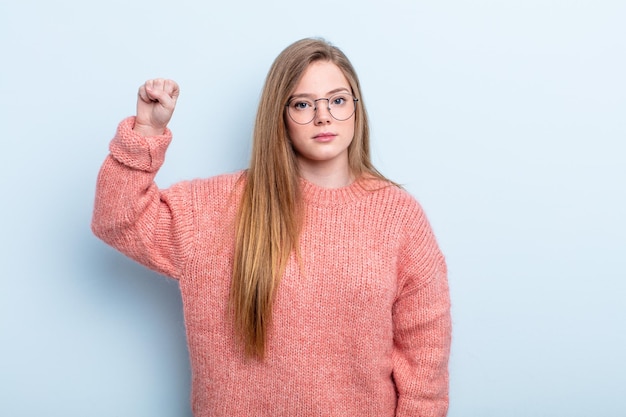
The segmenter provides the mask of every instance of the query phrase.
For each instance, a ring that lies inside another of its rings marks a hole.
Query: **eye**
[[[291,103],[290,108],[291,106],[294,110],[303,111],[307,110],[313,107],[313,103],[309,101],[303,100],[296,100]]]
[[[333,96],[330,102],[331,105],[334,106],[341,106],[345,104],[348,100],[347,96],[343,95],[336,95],[338,96]]]

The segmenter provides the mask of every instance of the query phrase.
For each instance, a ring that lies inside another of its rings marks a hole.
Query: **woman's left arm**
[[[398,393],[398,403],[395,416],[445,417],[447,413],[449,400],[448,395],[449,387],[448,366],[451,338],[450,298],[447,277],[447,266],[424,213],[419,209],[407,227],[407,232],[399,261],[399,293],[393,308],[394,331],[393,374]]]

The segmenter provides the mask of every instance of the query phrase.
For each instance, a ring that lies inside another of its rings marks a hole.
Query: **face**
[[[355,125],[355,117],[354,112],[348,119],[341,121],[333,118],[328,109],[330,103],[326,100],[315,101],[317,109],[311,122],[307,124],[298,124],[286,113],[285,118],[288,134],[296,153],[301,170],[322,169],[326,171],[331,170],[348,170],[348,148],[354,137]],[[322,98],[330,98],[338,93],[342,93],[351,98],[351,89],[348,81],[337,65],[327,61],[318,61],[309,65],[291,96],[292,102],[303,101],[298,106],[305,107],[306,103]],[[346,106],[354,106],[349,101]],[[337,104],[342,101],[332,100]]]

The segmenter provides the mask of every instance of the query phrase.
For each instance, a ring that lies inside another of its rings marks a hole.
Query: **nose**
[[[322,124],[326,124],[331,122],[332,118],[329,107],[327,102],[322,104],[322,102],[318,102],[316,106],[315,115],[315,124],[321,125]]]

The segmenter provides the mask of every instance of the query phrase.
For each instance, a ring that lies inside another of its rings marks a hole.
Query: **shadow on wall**
[[[148,366],[146,378],[155,377],[160,379],[159,387],[167,387],[169,400],[176,399],[181,415],[186,415],[180,407],[189,407],[189,401],[191,376],[184,323],[182,302],[178,282],[154,272],[137,263],[101,242],[93,234],[88,247],[83,247],[81,251],[85,255],[87,283],[81,285],[86,296],[94,302],[100,315],[107,315],[108,323],[114,327],[114,333],[130,332],[134,339],[121,349],[146,349],[146,352],[138,352],[150,358],[143,366]],[[164,408],[176,408],[175,404],[163,404]],[[118,345],[120,341],[111,341],[112,344]]]

